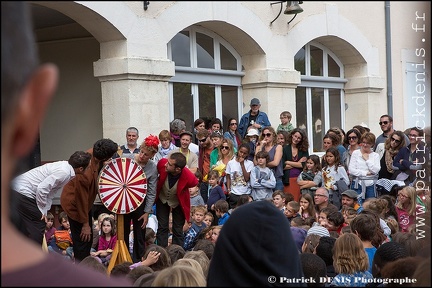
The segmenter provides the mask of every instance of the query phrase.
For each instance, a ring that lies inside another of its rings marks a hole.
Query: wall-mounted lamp
[[[271,5],[278,4],[280,4],[280,10],[278,14],[275,19],[272,20],[270,24],[272,24],[280,15],[282,11],[283,5],[284,2],[287,2],[287,6],[284,12],[284,14],[286,14],[290,15],[294,14],[293,18],[286,24],[288,24],[292,22],[298,13],[305,11],[298,5],[303,3],[303,1],[278,1],[279,2],[275,2],[271,3]]]
[[[149,3],[150,5],[149,1],[143,1],[144,3],[144,10],[146,11],[148,8]]]

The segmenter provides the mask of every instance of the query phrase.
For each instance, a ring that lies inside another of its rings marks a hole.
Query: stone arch
[[[116,23],[116,19],[110,19],[101,12],[105,10],[100,7],[103,7],[103,2],[84,2],[78,3],[74,1],[52,1],[54,2],[46,1],[29,1],[30,3],[52,9],[67,16],[79,24],[91,34],[99,43],[112,41],[125,40],[127,32],[122,30],[123,27],[126,28],[124,24]],[[131,14],[126,19],[134,19],[137,17],[130,10],[128,11],[127,7],[119,2],[110,2],[110,7],[115,6],[114,8],[122,12],[120,13]],[[111,15],[113,14],[108,12],[107,15]],[[117,19],[118,22],[121,19]]]
[[[310,16],[298,23],[290,30],[289,35],[291,42],[290,49],[293,57],[302,46],[313,40],[318,42],[329,48],[342,62],[348,68],[355,66],[357,73],[352,75],[354,69],[346,69],[346,78],[364,76],[375,77],[380,76],[378,61],[379,59],[377,48],[373,47],[366,37],[360,31],[357,27],[345,18],[339,15],[336,6],[328,5],[325,13]]]

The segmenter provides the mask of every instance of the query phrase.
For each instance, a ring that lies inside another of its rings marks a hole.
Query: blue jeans
[[[276,185],[274,189],[272,190],[274,191],[278,190],[282,190],[283,191],[284,186],[283,184],[282,177],[278,178],[276,178]]]
[[[372,185],[370,186],[366,186],[365,197],[366,198],[364,199],[361,197],[358,198],[358,204],[362,206],[362,205],[365,199],[376,197],[375,195],[374,186]],[[359,196],[362,192],[362,188],[361,184],[359,184],[357,190],[355,187],[355,183],[352,183],[351,185],[351,189],[357,192],[357,193]]]

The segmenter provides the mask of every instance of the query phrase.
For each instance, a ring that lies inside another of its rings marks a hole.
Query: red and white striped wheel
[[[99,175],[98,187],[100,199],[107,209],[116,214],[127,214],[135,210],[143,203],[147,190],[147,180],[144,172],[141,166],[136,163],[133,159],[121,157],[123,158],[114,158],[112,161],[103,167]]]

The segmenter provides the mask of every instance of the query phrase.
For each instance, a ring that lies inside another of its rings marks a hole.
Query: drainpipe
[[[392,74],[391,43],[391,35],[390,12],[390,1],[385,1],[385,28],[386,50],[386,61],[387,83],[387,105],[388,115],[393,116],[393,102],[392,79]]]

